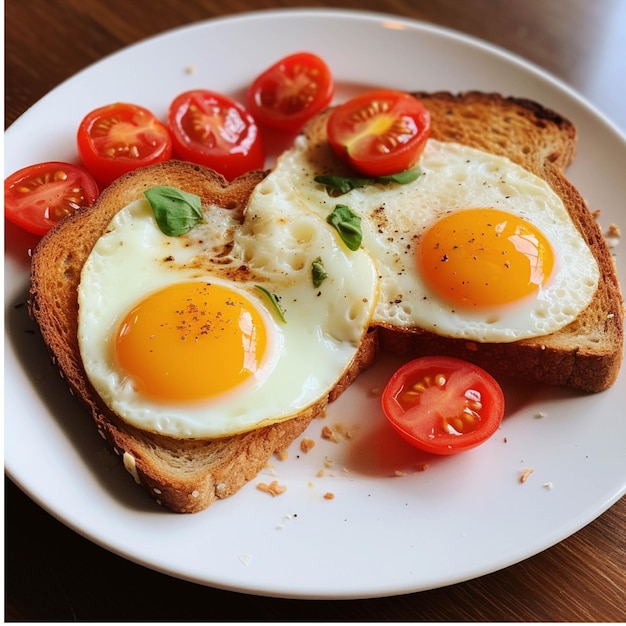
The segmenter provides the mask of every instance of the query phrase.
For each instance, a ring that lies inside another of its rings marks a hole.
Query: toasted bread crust
[[[461,143],[506,157],[536,174],[547,163],[551,163],[563,172],[575,156],[577,138],[576,129],[569,120],[531,100],[511,97],[504,97],[499,94],[470,91],[457,94],[446,92],[416,92],[412,95],[423,101],[431,114],[432,124],[431,135],[434,139]]]
[[[205,168],[175,160],[127,174],[103,192],[95,206],[64,220],[45,236],[33,254],[29,311],[39,326],[48,350],[74,395],[87,406],[101,434],[122,459],[127,469],[156,501],[175,512],[199,512],[218,499],[232,495],[263,468],[274,453],[287,447],[363,370],[375,361],[379,347],[409,357],[425,354],[446,354],[470,360],[497,374],[598,392],[614,383],[622,361],[624,339],[622,298],[613,261],[599,228],[579,193],[563,174],[575,155],[576,131],[571,122],[531,101],[475,92],[454,95],[447,92],[429,94],[417,93],[432,114],[432,137],[445,141],[454,141],[506,156],[546,180],[565,202],[576,225],[597,259],[602,275],[595,301],[571,324],[553,335],[506,344],[483,344],[441,337],[417,328],[405,329],[378,327],[368,332],[354,361],[334,390],[299,417],[237,436],[214,441],[177,440],[134,429],[109,411],[89,384],[82,365],[77,341],[78,315],[77,291],[83,264],[113,215],[155,184],[172,185],[200,195],[204,203],[228,207],[242,214],[249,195],[266,172],[252,172],[229,184],[223,177]],[[319,146],[326,145],[326,112],[313,119],[304,131]]]
[[[377,351],[376,333],[368,334],[350,368],[329,395],[295,418],[243,434],[214,441],[180,440],[152,434],[130,426],[109,410],[89,383],[81,361],[78,343],[78,308],[77,293],[82,267],[96,242],[118,210],[142,196],[146,189],[156,184],[171,185],[199,195],[205,204],[215,204],[242,213],[250,193],[265,175],[264,171],[251,172],[230,183],[213,171],[185,162],[168,162],[127,174],[103,192],[96,205],[77,214],[59,224],[44,237],[32,255],[29,312],[38,324],[52,358],[73,394],[88,408],[100,432],[136,480],[144,486],[156,501],[175,512],[190,513],[204,509],[216,500],[232,495],[262,470],[274,453],[284,449],[305,430],[312,419],[324,413],[328,402],[338,396],[360,372],[374,361]]]

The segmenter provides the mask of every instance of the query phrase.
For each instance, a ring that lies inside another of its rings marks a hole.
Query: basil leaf
[[[333,211],[327,218],[327,222],[333,226],[338,232],[342,240],[351,251],[356,251],[360,246],[362,239],[361,218],[352,212],[348,206],[342,204],[338,204]]]
[[[259,285],[254,286],[265,295],[269,300],[279,317],[282,322],[286,324],[286,320],[284,312],[280,304],[278,296],[272,293],[265,288]]]
[[[313,261],[312,266],[312,279],[314,288],[318,288],[322,283],[328,276],[325,270],[321,257],[319,257]]]
[[[315,181],[326,186],[327,193],[332,197],[336,197],[347,193],[353,189],[366,186],[372,179],[366,178],[344,177],[329,175],[319,175],[314,178]]]
[[[407,184],[412,182],[416,180],[421,174],[420,168],[415,168],[413,169],[405,170],[401,172],[389,175],[377,177],[375,180],[380,183],[389,183],[394,182],[400,184]]]
[[[150,203],[160,230],[167,236],[179,236],[188,232],[196,225],[204,221],[200,197],[170,186],[155,186],[145,191],[144,194]]]
[[[345,194],[354,189],[364,187],[368,185],[396,183],[399,184],[407,184],[416,180],[421,175],[421,171],[418,167],[389,175],[374,177],[344,177],[332,175],[319,175],[314,178],[315,182],[325,185],[327,193],[332,197],[337,197]]]

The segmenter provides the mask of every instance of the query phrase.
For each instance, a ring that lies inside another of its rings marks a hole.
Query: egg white
[[[333,230],[316,215],[285,202],[276,207],[271,196],[259,192],[250,200],[249,217],[254,217],[257,240],[238,244],[239,216],[218,207],[206,207],[206,222],[181,237],[167,237],[159,230],[147,200],[138,200],[118,212],[84,264],[79,289],[79,347],[88,378],[105,403],[122,419],[141,429],[178,438],[210,439],[232,435],[295,416],[327,395],[349,366],[368,327],[377,297],[376,269],[371,257],[363,251],[346,253]],[[115,363],[112,344],[114,334],[125,313],[142,298],[165,285],[189,280],[226,283],[245,293],[260,309],[270,331],[269,354],[259,376],[244,386],[205,401],[190,403],[163,403],[140,395]],[[320,257],[328,276],[317,289],[312,284],[311,263]],[[282,323],[268,299],[255,287],[259,284],[278,297],[287,323]]]
[[[575,319],[592,300],[599,280],[599,270],[594,257],[573,224],[561,199],[545,181],[507,159],[459,144],[430,139],[418,164],[422,174],[411,184],[370,185],[354,189],[338,198],[330,198],[324,185],[314,182],[314,177],[320,173],[329,174],[329,154],[300,136],[290,150],[280,156],[273,176],[289,182],[293,202],[299,202],[322,216],[327,215],[337,203],[345,204],[362,219],[363,245],[376,261],[380,279],[380,295],[372,323],[400,328],[418,327],[442,335],[483,342],[506,342],[552,333]],[[521,217],[536,225],[550,241],[556,257],[556,268],[549,282],[535,297],[500,309],[478,312],[456,309],[440,299],[425,285],[415,260],[416,246],[420,235],[437,220],[452,211],[486,207],[500,209]]]

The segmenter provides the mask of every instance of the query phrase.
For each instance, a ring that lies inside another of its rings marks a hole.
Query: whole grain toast
[[[597,260],[601,276],[596,295],[587,309],[566,327],[550,335],[508,343],[481,343],[445,337],[418,328],[378,327],[380,348],[408,358],[428,354],[448,355],[472,361],[494,374],[556,385],[563,385],[590,392],[601,391],[615,382],[623,357],[624,331],[623,327],[624,307],[613,259],[599,227],[582,196],[566,177],[565,170],[575,156],[577,137],[575,127],[569,120],[533,101],[473,91],[456,94],[415,92],[414,96],[421,99],[431,114],[431,138],[460,143],[508,158],[546,181],[563,200],[576,226]],[[327,173],[347,174],[346,165],[339,161],[328,145],[326,129],[328,110],[311,121],[305,129],[313,163],[323,163]]]
[[[137,482],[144,486],[158,503],[176,512],[189,513],[203,510],[217,499],[232,495],[261,471],[274,453],[284,450],[304,431],[312,419],[323,414],[329,401],[334,400],[360,372],[374,361],[377,349],[376,333],[368,333],[349,369],[330,393],[297,417],[244,434],[210,441],[175,439],[143,431],[129,425],[109,410],[89,383],[81,361],[78,344],[78,310],[77,291],[82,267],[91,250],[115,213],[133,201],[143,197],[144,191],[155,184],[170,185],[201,196],[203,205],[215,205],[242,213],[247,199],[258,182],[265,176],[264,172],[251,172],[229,184],[225,179],[211,170],[184,162],[172,161],[129,173],[105,189],[95,205],[60,223],[41,240],[32,257],[29,311],[37,322],[52,358],[73,394],[83,402],[89,410],[100,432]]]

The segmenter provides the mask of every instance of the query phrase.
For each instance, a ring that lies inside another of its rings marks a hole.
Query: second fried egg
[[[159,230],[147,199],[137,201],[119,211],[95,246],[83,269],[79,290],[79,342],[82,360],[90,381],[104,402],[121,418],[140,429],[179,438],[211,439],[228,436],[291,418],[325,397],[350,365],[369,324],[377,296],[376,269],[367,253],[345,254],[329,226],[315,214],[260,196],[254,201],[255,213],[266,228],[244,257],[226,253],[241,227],[231,211],[205,206],[207,223],[198,225],[184,236],[168,237]],[[321,283],[314,281],[314,265],[326,275]],[[265,267],[265,259],[274,259],[274,269]]]
[[[302,135],[291,150],[281,156],[274,174],[281,177],[308,207],[326,216],[339,201],[361,218],[364,247],[376,261],[380,280],[380,296],[372,322],[400,329],[417,327],[445,336],[464,338],[481,342],[506,342],[552,333],[576,318],[592,299],[600,279],[597,262],[569,216],[562,200],[545,181],[506,158],[459,144],[430,139],[418,163],[422,175],[409,184],[370,184],[353,189],[339,198],[330,197],[324,185],[313,181],[317,174],[334,174],[332,157],[319,146],[311,145]]]

